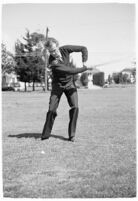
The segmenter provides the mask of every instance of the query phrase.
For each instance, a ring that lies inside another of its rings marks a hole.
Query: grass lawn
[[[3,113],[2,117],[3,133],[3,193],[4,197],[19,198],[107,198],[136,197],[136,135],[135,92],[135,87],[125,88],[109,88],[98,90],[78,90],[79,96],[79,107],[80,109],[77,127],[76,140],[74,143],[67,141],[68,135],[67,131],[69,118],[68,112],[69,108],[65,96],[62,97],[58,110],[58,114],[52,131],[52,135],[49,140],[41,141],[40,138],[48,107],[50,93],[38,92],[2,92],[2,107]]]

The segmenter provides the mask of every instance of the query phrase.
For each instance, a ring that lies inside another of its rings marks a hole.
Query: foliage
[[[116,84],[119,84],[121,80],[121,74],[119,73],[113,73],[112,76],[113,79]]]
[[[130,76],[131,74],[134,78],[135,80],[136,78],[136,68],[131,68],[133,69],[125,69],[122,71],[117,73],[113,73],[112,76],[112,78],[116,84],[123,83],[121,84],[126,83],[124,84],[128,83],[131,83],[131,76]],[[130,74],[130,75],[127,73],[128,71]]]
[[[15,64],[14,60],[12,56],[12,54],[9,54],[11,53],[7,51],[6,46],[6,45],[2,43],[1,50],[2,64],[1,62],[2,74],[3,75],[6,73],[10,73],[14,71]]]
[[[110,75],[108,75],[108,79],[107,79],[109,84],[113,83],[112,82],[112,76]]]
[[[80,79],[81,82],[83,86],[87,86],[88,82],[88,76],[87,72],[85,72],[81,74]]]
[[[104,81],[104,72],[98,72],[94,74],[93,77],[93,83],[94,85],[103,86],[105,82]]]
[[[122,83],[130,83],[130,80],[127,73],[124,73],[122,76]]]
[[[15,49],[16,55],[15,53],[16,67],[16,72],[19,77],[19,80],[25,82],[33,82],[33,90],[35,90],[34,85],[35,82],[41,82],[42,78],[43,76],[44,78],[44,70],[45,64],[43,58],[43,46],[44,36],[41,34],[35,33],[37,32],[30,34],[28,30],[25,37],[22,38],[27,42],[24,44],[22,43],[18,40],[15,45]]]

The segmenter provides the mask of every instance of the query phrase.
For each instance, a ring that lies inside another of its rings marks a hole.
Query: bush
[[[100,86],[104,86],[104,72],[97,72],[99,73],[95,73],[93,76],[93,84],[96,85]]]
[[[88,84],[88,76],[87,72],[83,73],[82,72],[80,79],[81,82],[83,86],[87,86]]]
[[[11,87],[2,87],[2,91],[15,91],[15,89],[14,88],[10,86]]]

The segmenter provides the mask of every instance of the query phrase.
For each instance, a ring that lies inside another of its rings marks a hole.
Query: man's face
[[[51,55],[55,58],[59,58],[60,57],[60,53],[59,48],[56,44],[57,43],[52,43],[51,47],[48,48],[48,50],[50,54]]]

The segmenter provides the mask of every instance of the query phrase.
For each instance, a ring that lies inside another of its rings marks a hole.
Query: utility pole
[[[46,93],[48,88],[47,87],[47,70],[48,62],[48,58],[47,49],[45,52],[45,91]],[[46,31],[46,42],[48,39],[48,34],[49,30],[47,26]]]

